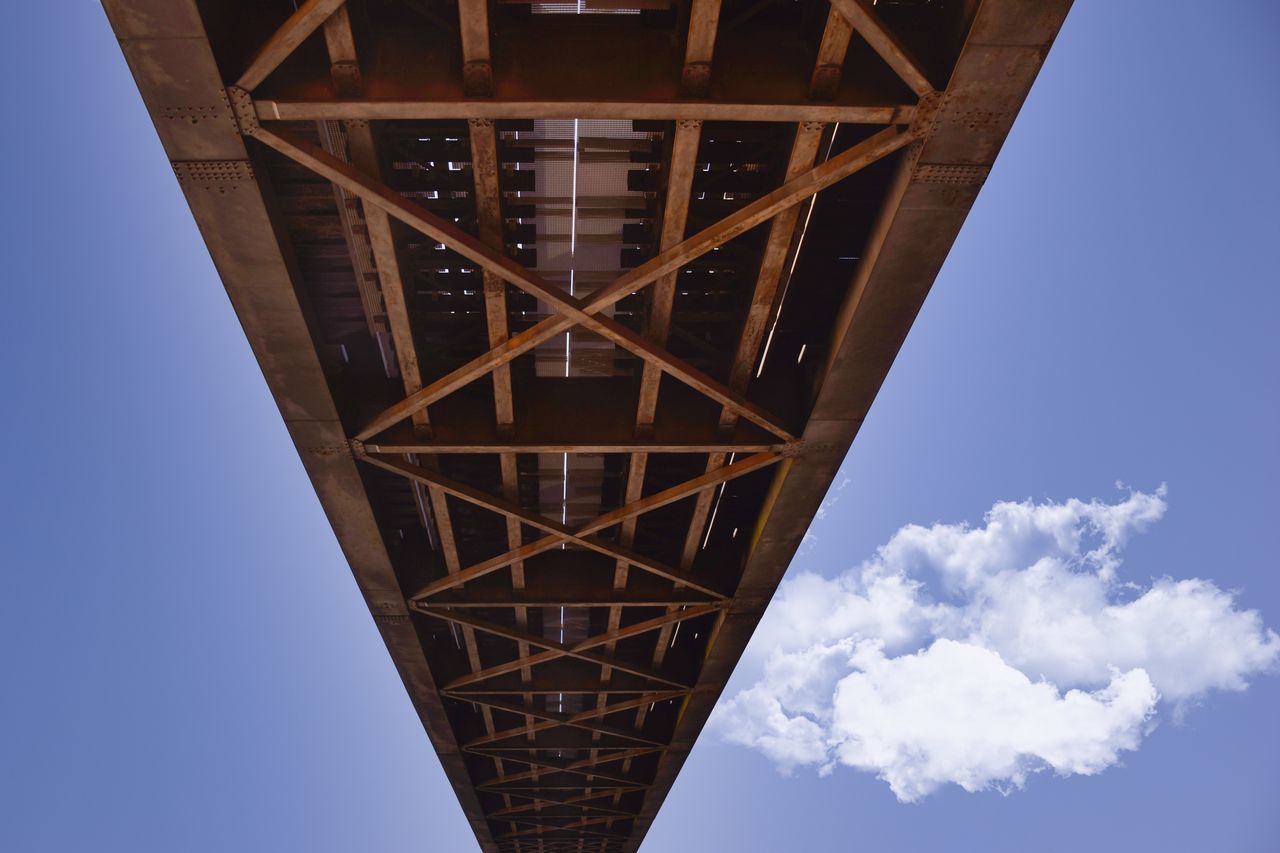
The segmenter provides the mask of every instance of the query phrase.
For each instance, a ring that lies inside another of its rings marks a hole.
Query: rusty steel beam
[[[491,95],[493,90],[493,77],[490,59],[490,34],[488,12],[488,0],[459,0],[458,4],[460,36],[464,63],[463,74],[464,88],[469,96],[480,97]]]
[[[591,720],[635,707],[637,703],[650,703],[673,698],[676,694],[668,692],[603,706],[574,714],[555,713],[532,707],[503,702],[497,700],[467,697],[466,701],[517,715],[533,716],[541,721],[531,728],[536,732],[561,727],[577,729],[591,733],[596,732],[626,741],[647,746],[667,746],[661,741],[638,735],[634,732],[590,722]],[[529,727],[521,726],[469,741],[462,747],[469,748],[514,737],[523,737],[530,731]]]
[[[576,808],[586,811],[597,811],[616,816],[627,817],[634,817],[634,813],[624,811],[607,806],[593,805],[591,801],[601,799],[612,794],[589,793],[563,798],[549,798],[544,795],[531,798],[530,802],[517,806],[496,810],[491,813],[490,817],[499,817],[505,814],[520,813],[535,809],[539,803],[556,806]]]
[[[543,768],[556,772],[573,773],[589,777],[593,776],[624,785],[634,785],[643,784],[642,780],[621,777],[597,771],[586,773],[585,769],[661,751],[662,747],[654,746],[621,751],[619,754],[607,754],[603,756],[594,756],[565,763],[554,762],[549,759],[541,759],[534,756],[519,756],[503,755],[504,759],[514,763],[524,764],[532,768]],[[479,787],[537,778],[538,774],[536,769],[509,774],[480,782]],[[491,758],[482,748],[469,748],[468,752]]]
[[[591,663],[610,666],[621,671],[673,687],[684,688],[682,684],[648,668],[639,667],[590,652],[590,650],[622,639],[647,633],[669,623],[683,621],[719,612],[722,608],[716,603],[684,607],[636,624],[623,627],[571,644],[562,643],[445,608],[416,604],[414,608],[420,613],[507,639],[546,649],[546,651],[521,657],[454,679],[442,689],[449,690],[476,684],[488,679],[529,666],[544,664],[565,657],[576,658]]]
[[[923,96],[935,91],[929,79],[904,45],[883,24],[866,0],[830,0],[832,7],[838,11],[914,92],[918,96]]]
[[[682,120],[676,122],[669,162],[666,198],[659,242],[659,250],[670,250],[685,238],[688,209],[702,126],[700,121]],[[671,270],[653,283],[645,333],[657,346],[666,346],[676,285],[677,270]],[[652,428],[661,370],[646,363],[643,370],[636,427],[637,435],[646,435]]]
[[[490,676],[484,683],[450,687],[450,695],[462,697],[477,695],[499,696],[526,693],[537,695],[630,695],[652,692],[653,686],[640,677],[619,676],[614,683],[601,688],[598,672],[593,672],[591,667],[579,666],[566,659],[571,666],[558,671],[550,671],[545,667],[534,670],[533,676],[528,682],[512,677],[506,677],[501,673]],[[508,668],[504,675],[510,676],[516,670]]]
[[[573,537],[585,537],[714,487],[722,483],[775,464],[781,457],[768,453],[760,453],[742,460],[734,464],[718,468],[680,484],[628,503],[618,509],[602,515],[572,531]],[[412,596],[410,600],[422,600],[466,582],[477,579],[491,572],[556,547],[566,541],[580,542],[558,531],[548,536],[522,545],[428,585]],[[480,504],[531,526],[539,526],[526,517],[494,506]],[[397,464],[394,469],[402,473],[407,469]],[[629,548],[629,544],[624,542],[618,547]],[[711,590],[699,590],[713,595]]]
[[[710,88],[712,61],[720,16],[721,0],[692,0],[689,25],[687,33],[684,65],[682,70],[681,91],[687,97],[705,97]]]
[[[774,309],[779,282],[802,208],[796,204],[773,217],[762,254],[755,285],[729,372],[730,387],[745,391],[763,339],[768,316]],[[811,78],[811,96],[818,100],[838,86],[842,63],[853,31],[843,16],[829,14]],[[817,122],[803,122],[797,125],[784,179],[789,181],[813,168],[827,126]],[[686,531],[680,565],[687,570],[694,562],[713,511],[713,492],[707,491],[698,494]],[[661,666],[674,638],[668,625],[656,635],[652,657],[653,667]],[[721,410],[719,428],[721,435],[731,434],[737,422],[732,412]],[[707,471],[723,466],[726,457],[724,451],[711,451],[707,458]],[[645,723],[647,707],[637,708],[635,726],[640,729]],[[808,199],[809,211],[817,200],[815,196]]]
[[[765,195],[722,220],[662,252],[581,301],[580,313],[594,314],[684,265],[867,166],[899,150],[922,136],[927,128],[922,125],[905,130],[894,127],[888,128]],[[356,439],[366,440],[492,370],[571,328],[576,321],[568,316],[543,320],[524,332],[511,337],[504,347],[493,349],[387,409],[356,434]],[[787,440],[793,439],[789,433],[746,405],[739,407],[752,412],[752,421]]]
[[[388,213],[418,231],[440,241],[465,258],[490,271],[549,304],[570,325],[581,325],[599,334],[647,362],[653,363],[669,374],[756,424],[786,439],[792,437],[772,416],[737,395],[730,393],[720,382],[666,352],[620,323],[588,309],[589,302],[564,295],[536,274],[493,250],[459,228],[357,171],[317,146],[283,131],[275,132],[258,127],[251,132],[255,138]],[[487,374],[514,355],[483,368]],[[514,337],[498,350],[510,350]]]
[[[705,693],[692,692],[684,705],[671,744],[659,760],[658,785],[651,789],[624,850],[635,853],[708,716],[804,533],[803,521],[815,512],[910,327],[1071,3],[1058,0],[1044,7],[1038,26],[1026,32],[1018,3],[989,0],[980,7],[947,89],[965,93],[954,100],[944,97],[930,132],[903,154],[850,289],[836,319],[803,437],[808,441],[838,439],[838,452],[805,455],[780,466],[752,536],[753,542],[732,607],[726,611],[698,680]],[[989,122],[976,133],[966,119],[966,111],[975,102],[990,103]],[[960,189],[939,191],[941,180],[954,180]]]
[[[809,101],[793,103],[741,103],[710,100],[644,101],[548,101],[495,99],[439,101],[341,100],[305,101],[257,99],[252,104],[260,121],[331,120],[390,120],[485,119],[610,119],[724,121],[796,122],[815,121],[879,125],[911,123],[917,109],[912,105],[854,105]]]
[[[385,211],[373,205],[364,204],[364,219],[399,368],[406,394],[410,396],[422,388],[422,381],[418,354],[412,331],[404,285],[389,218]],[[347,10],[343,5],[324,22],[324,32],[335,85],[358,92],[360,85],[359,63]],[[372,178],[379,179],[381,171],[373,133],[368,122],[344,122],[352,165]],[[414,430],[425,437],[431,435],[428,415],[425,409],[413,414]]]
[[[527,511],[520,506],[490,495],[425,468],[397,460],[385,460],[378,457],[364,456],[362,461],[425,485],[435,485],[444,493],[500,515],[513,518],[524,524],[554,535],[565,541],[611,557],[627,560],[630,564],[663,578],[683,583],[691,588],[716,598],[725,598],[724,593],[654,559],[587,534],[581,534],[565,525]],[[532,555],[522,552],[521,559]],[[481,572],[474,577],[483,576]]]
[[[556,454],[571,453],[594,454],[703,454],[716,452],[745,454],[766,453],[781,454],[791,452],[795,444],[733,441],[715,441],[706,443],[642,441],[632,439],[613,442],[560,443],[525,443],[509,442],[489,444],[479,443],[446,443],[434,441],[403,443],[392,441],[377,441],[358,444],[364,453],[388,455],[419,454],[470,455],[485,454],[513,455],[518,454]]]
[[[417,346],[414,340],[403,280],[389,217],[383,209],[364,203],[365,222],[405,393],[414,394],[422,385]],[[361,86],[360,66],[348,10],[342,5],[324,21],[324,33],[335,87],[348,94],[359,95]],[[353,164],[365,174],[379,180],[381,169],[373,131],[368,122],[345,122],[346,137]],[[438,486],[428,485],[427,491],[447,570],[455,574],[460,568],[455,534],[445,493]],[[469,664],[474,671],[481,667],[475,632],[465,625],[460,632]],[[431,436],[427,410],[423,409],[412,416],[415,433],[424,438]],[[481,713],[487,732],[495,731],[491,711],[486,707]],[[493,759],[497,773],[505,772],[502,760]],[[435,465],[429,458],[420,463],[429,468]]]
[[[498,252],[503,250],[503,229],[497,136],[493,120],[472,119],[468,122],[478,235],[483,244]],[[458,0],[465,92],[471,96],[490,96],[493,89],[487,0]],[[509,325],[506,282],[488,269],[482,271],[488,345],[492,348],[503,345],[509,337]],[[509,365],[497,366],[491,373],[496,426],[499,435],[510,436],[514,431],[515,414]],[[504,500],[518,501],[519,477],[515,452],[505,452],[499,457]],[[509,549],[518,549],[522,538],[519,520],[508,516],[505,521]],[[524,590],[524,565],[520,559],[511,564],[510,574],[513,591],[517,595]],[[518,605],[514,610],[516,622],[522,628],[527,627],[527,608]],[[522,657],[529,654],[528,643],[520,642],[517,646]],[[531,677],[530,669],[524,668],[521,673],[526,681]],[[532,726],[532,717],[525,720]]]
[[[343,442],[345,432],[299,290],[301,284],[294,249],[271,236],[284,232],[269,176],[234,128],[234,114],[219,94],[229,82],[221,74],[194,0],[107,0],[106,11],[180,184],[309,476],[343,546],[354,575],[400,675],[479,842],[486,851],[497,849],[481,802],[470,785],[470,775],[420,641],[413,628],[360,475],[352,458],[313,449]]]
[[[845,61],[853,30],[852,24],[833,7],[829,12],[810,83],[810,97],[816,100],[828,101],[834,97],[841,81]]]
[[[344,0],[306,0],[271,37],[254,56],[250,63],[237,80],[235,85],[247,91],[252,91],[294,51],[303,41],[320,27],[333,12],[343,5]]]
[[[691,0],[668,19],[599,21],[587,34],[478,0],[458,0],[459,15],[406,26],[382,5],[310,0],[273,22],[240,10],[245,0],[104,0],[113,26],[288,428],[484,853],[635,853],[766,605],[944,259],[1065,14],[1069,0],[1048,0],[1028,16],[1019,0],[934,5],[910,12],[873,8],[869,0],[830,0],[822,34],[803,28],[741,26],[719,31],[720,0]],[[588,150],[657,174],[666,185],[656,202],[610,188],[589,202],[554,191],[507,195],[502,164],[581,154],[537,149],[492,122],[549,118],[677,121],[589,142]],[[626,245],[656,254],[637,264],[633,249],[582,277],[586,298],[565,298],[559,275],[541,277],[507,255],[502,208],[510,204],[525,244],[553,239],[541,217],[581,203],[600,219],[645,219]],[[609,378],[549,379],[539,359],[517,359],[576,326],[613,344]],[[853,210],[847,244],[858,260],[852,280],[830,259],[831,211],[814,196],[886,157],[839,192]],[[584,454],[587,479],[556,522],[545,516],[551,472],[534,454]],[[417,233],[444,245],[473,269],[434,269]],[[277,122],[322,122],[323,150]],[[788,153],[776,133],[734,122],[798,124]],[[760,165],[787,162],[779,188],[761,187]],[[686,237],[692,203],[705,223],[727,208],[737,212]],[[729,242],[760,225],[759,256]],[[350,248],[360,287],[335,252],[335,235]],[[547,65],[571,56],[584,73],[563,76]],[[296,165],[329,182],[341,208],[336,216],[319,183]],[[706,281],[726,267],[747,289]],[[838,122],[885,125],[879,133],[834,129]],[[825,239],[803,241],[810,216]],[[755,175],[730,175],[742,155]],[[704,121],[716,121],[714,140],[702,140]],[[714,265],[697,259],[723,247]]]
[[[579,834],[595,835],[607,838],[616,838],[621,841],[625,836],[600,833],[585,829],[585,827],[594,826],[604,822],[609,818],[588,818],[564,825],[552,827],[553,830],[577,830]],[[544,834],[544,828],[540,826],[520,831],[507,833],[498,837],[504,839],[533,836],[539,836]],[[526,819],[518,821],[523,823]]]

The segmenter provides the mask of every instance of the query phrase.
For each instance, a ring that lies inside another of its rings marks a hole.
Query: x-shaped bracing
[[[553,549],[565,541],[622,560],[665,579],[681,584],[715,599],[726,598],[724,592],[684,571],[644,556],[622,546],[599,539],[592,535],[632,518],[652,511],[718,485],[772,465],[782,458],[779,454],[766,452],[753,455],[637,500],[596,518],[574,529],[519,506],[443,476],[437,472],[397,459],[364,454],[366,462],[425,485],[437,487],[456,498],[513,519],[550,534],[533,542],[522,545],[495,557],[461,569],[428,584],[411,597],[411,601],[420,602],[515,563]]]
[[[795,438],[780,421],[729,388],[614,320],[600,314],[605,308],[871,163],[921,137],[932,123],[931,109],[918,109],[911,129],[890,127],[802,174],[712,226],[664,251],[584,300],[569,296],[510,258],[315,145],[286,133],[262,128],[250,92],[341,6],[343,0],[307,0],[272,36],[228,92],[242,133],[257,139],[416,230],[437,240],[473,263],[547,303],[560,316],[547,318],[384,411],[354,437],[361,442],[576,325],[584,326],[715,401],[728,410],[791,442]],[[934,90],[908,53],[861,0],[834,0],[833,5],[921,98],[921,107]]]
[[[613,304],[860,169],[922,137],[929,128],[936,103],[929,80],[902,45],[881,24],[865,0],[831,0],[835,7],[921,98],[910,128],[890,127],[792,180],[718,223],[664,251],[585,300],[566,296],[534,273],[311,143],[261,127],[249,93],[342,5],[342,0],[306,0],[257,54],[229,92],[241,130],[414,229],[435,239],[483,269],[549,304],[557,314],[492,347],[488,352],[415,392],[380,414],[355,436],[354,447],[359,454],[363,442],[576,325],[582,325],[720,404],[724,409],[765,429],[790,443],[796,438],[783,422],[649,340],[601,313]],[[457,572],[418,593],[421,601],[567,541],[599,551],[720,600],[725,593],[693,580],[679,571],[594,538],[592,534],[648,510],[631,504],[575,530],[545,522],[533,525],[548,534],[540,540]],[[518,813],[537,806],[548,793],[535,784],[536,797],[529,807],[508,807],[511,825],[531,826],[499,837],[501,846],[521,845],[519,837],[537,836],[540,850],[570,849],[572,845],[546,834],[568,831],[597,837],[600,848],[614,848],[619,836],[588,828],[620,817],[587,817],[559,826],[560,819]],[[568,725],[644,743],[645,739],[584,721],[656,700],[661,694],[646,694],[637,699],[573,715],[550,715],[528,708],[475,699],[491,708],[542,720],[510,732],[489,734],[482,742],[497,743],[503,737],[531,734],[536,729]],[[547,650],[514,663],[516,668],[565,656],[587,659],[588,648],[611,641],[594,638],[568,646],[526,636],[527,642]],[[584,769],[619,758],[614,754],[559,767],[537,760],[514,759],[535,766],[601,778],[600,773],[582,773]],[[430,471],[397,471],[468,500],[461,490],[449,491]],[[537,774],[533,770],[503,777],[504,782],[522,781]],[[520,507],[508,507],[507,517],[527,521]],[[591,654],[595,662],[625,670],[613,660]],[[365,456],[370,462],[394,469],[397,463]],[[488,751],[473,743],[470,750],[481,755]],[[599,791],[640,790],[620,786]],[[693,618],[687,608],[676,618]],[[655,744],[636,749],[645,751],[664,746]],[[480,504],[495,510],[493,499]],[[618,638],[619,630],[601,637]],[[557,826],[537,823],[555,819]],[[687,687],[671,695],[684,696]]]
[[[567,727],[608,736],[629,743],[628,748],[635,748],[635,744],[665,748],[668,744],[638,735],[632,731],[620,730],[590,721],[620,712],[662,701],[683,698],[687,690],[648,694],[625,701],[602,705],[571,714],[552,712],[524,706],[490,700],[479,702],[495,709],[517,715],[528,715],[540,721],[480,736],[462,745],[466,749],[496,744],[509,739],[522,738],[557,727]],[[531,742],[522,742],[512,748],[513,752],[557,750],[565,747],[539,745]],[[487,746],[493,751],[499,747]]]
[[[593,787],[591,792],[563,798],[558,798],[544,794],[534,795],[522,794],[514,795],[530,801],[490,812],[489,817],[495,819],[506,815],[538,810],[546,805],[578,809],[623,818],[635,817],[635,814],[609,805],[596,805],[591,802],[607,797],[612,798],[612,793],[604,793]]]
[[[727,217],[647,261],[585,299],[573,298],[500,252],[306,140],[261,127],[245,92],[231,91],[243,131],[405,224],[445,245],[463,257],[548,304],[560,316],[548,317],[388,408],[354,436],[362,442],[578,324],[588,328],[705,395],[732,412],[790,442],[797,438],[777,419],[732,390],[613,319],[599,315],[603,310],[717,247],[918,138],[924,132],[919,121],[909,129],[889,127],[793,179]]]
[[[723,609],[723,603],[712,603],[673,610],[647,620],[619,628],[572,643],[561,643],[526,631],[497,624],[452,610],[418,604],[414,606],[418,612],[493,635],[542,648],[547,651],[518,657],[511,661],[486,668],[458,677],[443,687],[442,692],[447,693],[461,687],[475,685],[493,677],[526,667],[543,664],[560,658],[569,657],[600,666],[607,666],[682,691],[688,689],[688,685],[650,669],[589,651],[594,648],[661,628],[665,625],[716,613]],[[474,697],[474,691],[468,691],[467,701],[481,701]]]
[[[581,535],[567,526],[526,510],[512,502],[497,498],[422,467],[396,459],[384,459],[373,456],[363,456],[367,462],[425,485],[436,487],[454,497],[519,521],[557,537],[557,543],[563,540],[629,563],[666,579],[685,584],[713,598],[726,598],[725,594],[683,571],[619,546],[589,535]],[[488,566],[484,563],[468,569],[473,574],[463,577],[463,570],[451,574],[446,580],[459,579],[431,591],[437,592],[476,578],[524,557],[516,556],[496,566]],[[414,599],[423,598],[431,594],[419,592]],[[519,553],[525,550],[523,546],[508,553]]]
[[[529,765],[532,769],[511,774],[504,774],[477,784],[477,788],[490,788],[507,783],[537,779],[544,773],[539,768],[553,772],[576,774],[591,779],[597,779],[618,784],[644,786],[644,781],[616,775],[596,769],[600,765],[661,751],[665,748],[656,746],[626,750],[619,753],[592,756],[570,762],[555,762],[545,758],[505,754],[496,756],[514,762]],[[479,748],[471,748],[467,751],[487,757],[496,757]]]
[[[571,824],[546,826],[536,823],[533,828],[511,832],[496,836],[498,840],[541,835],[545,832],[556,831],[574,831],[581,835],[590,835],[602,838],[624,840],[627,836],[614,832],[606,833],[585,829],[584,827],[595,826],[613,820],[613,817],[594,817],[581,819]],[[528,825],[532,822],[527,818],[505,818],[510,822]]]

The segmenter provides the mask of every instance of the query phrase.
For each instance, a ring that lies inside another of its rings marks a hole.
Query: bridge
[[[635,851],[640,845],[818,508],[994,161],[1069,6],[1069,0],[196,0],[103,0],[122,49],[228,294],[388,650],[483,851]]]

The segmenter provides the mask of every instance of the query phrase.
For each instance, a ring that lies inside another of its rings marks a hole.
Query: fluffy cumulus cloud
[[[1114,503],[1072,500],[1061,503],[1003,502],[992,507],[981,528],[960,524],[904,527],[862,565],[831,579],[806,572],[784,582],[749,651],[761,677],[718,707],[713,723],[725,739],[761,750],[786,774],[810,766],[825,774],[842,765],[878,774],[901,801],[916,801],[949,782],[971,791],[1020,788],[1031,773],[1046,769],[1063,775],[1099,773],[1139,746],[1163,707],[1179,714],[1210,690],[1244,690],[1250,677],[1277,667],[1280,637],[1265,627],[1258,612],[1239,608],[1233,595],[1207,580],[1160,578],[1143,586],[1120,579],[1124,544],[1164,516],[1164,489],[1153,494],[1133,493]]]

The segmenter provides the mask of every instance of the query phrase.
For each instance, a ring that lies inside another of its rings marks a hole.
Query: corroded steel
[[[268,0],[103,0],[164,146],[289,429],[385,641],[483,851],[634,851],[639,847],[867,412],[1058,31],[1070,0],[915,1],[587,0],[564,4],[439,0],[410,3]]]

